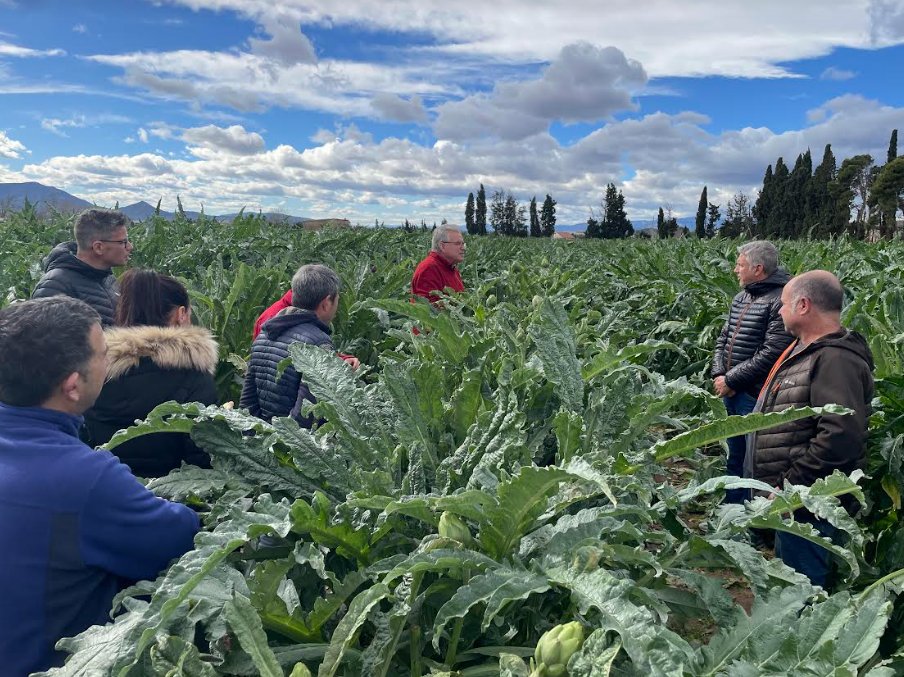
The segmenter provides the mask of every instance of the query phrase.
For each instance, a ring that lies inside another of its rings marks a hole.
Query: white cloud
[[[501,83],[488,95],[479,94],[439,106],[435,132],[441,138],[460,140],[480,137],[485,135],[517,140],[546,130],[553,121],[560,120],[566,122],[594,121],[606,118],[614,113],[635,107],[630,95],[646,83],[646,75],[641,64],[626,58],[621,51],[613,47],[601,48],[583,42],[566,46],[539,78],[516,83]]]
[[[139,128],[137,133],[139,140],[143,143],[148,143],[148,137],[149,139],[148,132],[143,128]]]
[[[837,68],[833,66],[825,69],[820,75],[820,79],[825,80],[844,81],[852,79],[856,77],[857,73],[851,70]]]
[[[128,117],[116,114],[108,114],[92,115],[78,114],[66,119],[54,118],[45,118],[41,120],[41,128],[62,137],[69,136],[63,129],[72,129],[90,127],[96,127],[109,124],[122,124],[131,121]]]
[[[387,92],[380,92],[372,99],[372,105],[380,117],[391,121],[400,122],[422,123],[427,121],[428,116],[420,96],[414,95],[409,100]]]
[[[72,28],[73,32],[84,34],[88,32],[88,28],[86,24],[82,23],[76,23]]]
[[[193,146],[190,150],[193,154],[209,158],[211,154],[225,153],[231,155],[253,155],[260,152],[264,147],[264,141],[260,134],[253,132],[249,132],[239,125],[234,125],[227,128],[223,128],[212,125],[188,129],[183,132],[182,139]]]
[[[565,5],[553,3],[525,3],[521,0],[463,0],[453,3],[425,3],[421,0],[397,0],[375,12],[370,0],[284,0],[278,4],[268,0],[168,0],[196,10],[233,11],[260,24],[287,13],[307,25],[368,27],[373,29],[432,36],[448,54],[489,57],[508,62],[534,63],[552,60],[565,45],[579,41],[618,46],[627,55],[642,62],[651,76],[721,75],[740,77],[787,77],[791,74],[782,63],[825,55],[835,47],[870,47],[876,39],[888,44],[904,40],[904,18],[900,0],[858,0],[826,6],[823,0],[762,0],[756,3],[731,3],[695,0],[676,3],[672,0],[611,0],[602,5],[595,0],[571,0]]]
[[[0,56],[23,58],[62,56],[67,53],[61,49],[39,50],[18,46],[8,42],[0,41]]]
[[[263,18],[263,30],[272,37],[268,40],[253,38],[249,40],[252,53],[271,58],[284,66],[292,66],[298,64],[311,64],[316,63],[317,59],[313,45],[307,37],[301,32],[299,19],[288,13],[276,12]]]
[[[27,152],[26,147],[20,142],[9,137],[4,131],[0,130],[0,157],[3,157],[11,159],[21,159],[21,154]]]

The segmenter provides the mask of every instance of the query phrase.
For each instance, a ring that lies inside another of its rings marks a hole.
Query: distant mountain
[[[35,182],[25,183],[0,183],[0,213],[21,210],[27,200],[40,212],[52,209],[62,212],[77,212],[97,205],[74,196],[60,189]],[[157,208],[144,200],[119,209],[134,221],[142,221],[154,216]],[[299,217],[278,212],[267,212],[262,214],[269,223],[294,225],[310,221],[309,217]],[[231,222],[238,213],[211,216],[220,222]],[[161,210],[159,215],[166,220],[172,220],[176,213]],[[186,216],[190,219],[198,219],[200,212],[186,211]],[[246,214],[259,213],[252,210],[246,210]]]
[[[50,209],[55,209],[62,212],[75,212],[93,206],[93,204],[54,187],[48,186],[35,182],[27,182],[25,183],[0,183],[0,212],[21,210],[26,200],[36,207],[37,211],[46,211]]]

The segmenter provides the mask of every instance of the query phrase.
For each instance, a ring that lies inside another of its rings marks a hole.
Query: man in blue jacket
[[[240,399],[240,406],[248,409],[251,414],[269,421],[274,417],[293,416],[300,424],[309,426],[312,422],[300,414],[304,401],[316,401],[296,370],[290,366],[279,376],[279,364],[289,355],[289,347],[296,342],[319,346],[334,353],[330,325],[336,314],[339,296],[340,278],[331,268],[318,264],[310,264],[300,267],[292,279],[292,305],[264,323],[261,332],[254,341]]]
[[[92,625],[108,622],[113,597],[123,585],[140,579],[152,579],[173,559],[191,549],[200,521],[190,508],[155,497],[110,452],[93,450],[77,438],[83,412],[92,406],[104,383],[106,346],[98,314],[84,302],[63,295],[14,304],[0,311],[0,461],[0,605],[0,673],[16,677],[62,664],[66,655],[54,650],[59,638],[76,635]]]

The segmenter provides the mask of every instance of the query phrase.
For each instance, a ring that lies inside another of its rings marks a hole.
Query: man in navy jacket
[[[125,583],[156,577],[169,561],[192,548],[200,520],[190,508],[155,497],[110,452],[93,450],[77,438],[83,412],[92,406],[104,382],[106,347],[98,313],[83,302],[63,295],[14,304],[0,311],[0,461],[0,543],[4,544],[0,565],[0,667],[2,674],[17,677],[62,664],[66,655],[54,650],[59,638],[76,635],[92,625],[108,622],[113,597]]]

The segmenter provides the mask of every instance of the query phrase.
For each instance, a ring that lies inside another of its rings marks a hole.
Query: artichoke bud
[[[438,528],[438,532],[441,537],[455,540],[463,544],[467,544],[471,542],[471,534],[469,529],[465,523],[456,516],[448,511],[444,511],[440,517]]]
[[[295,664],[295,665],[291,673],[290,672],[290,677],[312,677],[310,670],[306,666],[303,662],[299,662]]]
[[[583,627],[579,622],[575,621],[553,627],[542,636],[536,645],[535,658],[538,672],[549,677],[564,677],[568,674],[566,667],[569,660],[574,653],[578,651],[584,639]]]

